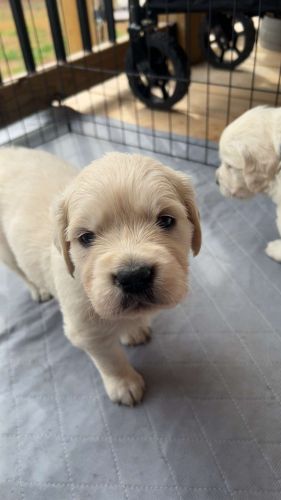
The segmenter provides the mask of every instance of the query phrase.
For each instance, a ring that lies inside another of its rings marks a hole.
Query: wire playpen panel
[[[29,0],[2,0],[0,46],[1,61],[0,114],[1,125],[0,140],[1,144],[14,142],[32,146],[49,140],[67,131],[71,131],[160,153],[210,164],[217,164],[217,143],[222,131],[227,124],[249,108],[262,104],[280,106],[281,56],[281,1],[227,0],[147,0],[141,3],[136,0],[49,0],[33,2]]]

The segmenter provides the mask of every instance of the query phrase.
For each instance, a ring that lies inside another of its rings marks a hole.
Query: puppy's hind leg
[[[31,296],[34,301],[41,302],[48,300],[51,298],[49,294],[45,295],[40,292],[37,288],[26,276],[23,271],[19,267],[6,239],[2,232],[0,232],[0,261],[4,263],[8,267],[22,278],[30,292]]]

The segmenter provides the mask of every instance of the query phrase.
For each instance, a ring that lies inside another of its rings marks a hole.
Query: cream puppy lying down
[[[219,149],[221,164],[216,173],[217,179],[221,192],[225,196],[232,196],[245,199],[253,196],[258,193],[264,193],[271,197],[273,201],[277,206],[277,216],[276,220],[280,238],[269,243],[266,248],[266,254],[276,261],[281,262],[281,108],[274,108],[259,106],[246,112],[227,126],[221,135]]]
[[[130,406],[142,399],[144,388],[143,378],[130,365],[119,343],[134,345],[145,342],[149,337],[149,324],[152,315],[163,308],[174,306],[183,298],[187,290],[188,253],[191,246],[195,255],[200,251],[201,234],[198,214],[190,181],[182,173],[176,172],[154,160],[143,156],[117,153],[112,153],[94,162],[79,173],[71,166],[48,153],[21,148],[1,148],[0,153],[0,259],[24,279],[34,300],[47,300],[51,295],[58,299],[63,314],[65,334],[72,343],[89,354],[99,371],[110,399]]]

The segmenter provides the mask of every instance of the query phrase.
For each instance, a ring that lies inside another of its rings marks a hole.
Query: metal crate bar
[[[63,37],[59,14],[56,0],[45,0],[46,4],[52,36],[57,62],[66,62],[66,55]]]
[[[112,0],[104,0],[105,17],[107,24],[108,33],[108,37],[110,42],[115,43],[116,41],[116,36],[115,23],[113,9]]]
[[[78,13],[80,28],[81,36],[84,50],[88,52],[92,51],[92,42],[89,23],[87,7],[86,2],[85,0],[76,0],[77,9]]]
[[[12,12],[17,32],[22,54],[27,72],[31,73],[35,72],[36,68],[31,46],[29,37],[24,16],[23,8],[22,7],[21,0],[10,0],[10,5]]]

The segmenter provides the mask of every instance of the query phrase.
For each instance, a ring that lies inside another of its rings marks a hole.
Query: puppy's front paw
[[[53,297],[49,292],[42,290],[44,291],[39,291],[39,302],[41,303],[46,302],[52,299]]]
[[[268,244],[265,250],[266,254],[271,258],[278,262],[281,262],[281,239],[277,240],[276,240],[269,243]]]
[[[42,289],[42,290],[37,288],[36,286],[31,283],[29,283],[28,286],[31,296],[33,300],[39,303],[45,302],[51,299],[53,299],[52,298],[51,294],[47,291]]]
[[[104,378],[104,382],[105,388],[109,397],[113,402],[129,406],[133,406],[141,401],[144,393],[145,385],[144,381],[141,375],[134,370],[132,368],[125,377],[108,377]]]
[[[150,340],[151,336],[151,329],[148,327],[142,327],[140,328],[135,330],[123,332],[120,337],[120,340],[123,345],[131,346],[135,346],[140,344],[144,344],[148,342]]]

